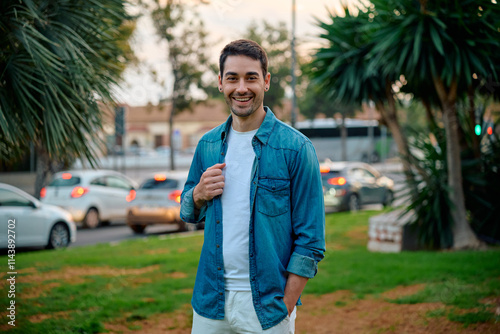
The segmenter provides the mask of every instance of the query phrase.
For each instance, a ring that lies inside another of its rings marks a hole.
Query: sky
[[[160,98],[168,97],[171,90],[171,83],[167,58],[166,44],[158,39],[151,19],[146,15],[139,19],[132,44],[140,63],[136,68],[127,69],[124,74],[124,81],[117,90],[117,97],[120,102],[135,106],[145,105],[149,103],[156,104]],[[285,21],[290,30],[292,19],[292,0],[211,0],[210,4],[196,6],[209,32],[209,40],[221,42],[213,45],[211,52],[211,60],[216,64],[221,49],[231,41],[241,38],[249,24],[253,21],[260,22],[264,19],[271,22]],[[311,49],[317,46],[319,40],[316,36],[320,33],[320,29],[314,25],[314,17],[324,20],[328,18],[327,9],[337,11],[341,9],[341,0],[296,0],[296,36],[304,43],[296,46],[299,53],[310,53]],[[150,74],[148,68],[154,68],[157,72],[160,79],[164,81],[163,85],[156,83]]]

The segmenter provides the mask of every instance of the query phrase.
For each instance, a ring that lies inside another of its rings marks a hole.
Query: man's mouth
[[[251,100],[253,98],[251,97],[233,97],[233,99],[239,102],[247,102]]]

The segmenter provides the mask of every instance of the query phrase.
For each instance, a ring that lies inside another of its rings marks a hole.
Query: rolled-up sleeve
[[[189,171],[188,178],[184,187],[183,191],[181,195],[181,208],[180,212],[181,220],[188,223],[197,223],[204,219],[206,211],[206,204],[200,209],[198,210],[195,205],[193,197],[193,192],[195,187],[199,182],[200,179],[203,172],[201,161],[201,157],[200,153],[202,150],[199,143],[195,152],[191,166]]]
[[[312,278],[316,275],[318,262],[323,259],[325,250],[325,215],[323,194],[319,164],[314,148],[310,141],[306,141],[298,152],[290,173],[291,179],[291,203],[292,211],[291,215],[294,238],[293,252],[287,267],[288,272],[304,277]]]

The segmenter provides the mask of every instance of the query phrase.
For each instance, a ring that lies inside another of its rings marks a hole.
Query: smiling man
[[[214,334],[233,333],[294,333],[296,310],[295,306],[300,304],[300,296],[308,280],[316,275],[318,262],[323,258],[325,249],[324,232],[324,209],[321,179],[317,157],[311,142],[297,131],[277,119],[269,108],[263,105],[264,94],[270,87],[267,55],[260,45],[250,40],[238,40],[230,43],[221,52],[219,63],[220,69],[218,85],[232,113],[225,123],[205,134],[198,144],[182,196],[181,217],[185,222],[196,223],[205,219],[205,236],[192,299],[193,313],[192,333]]]

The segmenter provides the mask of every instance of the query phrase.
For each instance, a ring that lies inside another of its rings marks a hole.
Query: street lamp
[[[295,28],[296,22],[295,17],[296,9],[295,0],[292,0],[292,30],[291,51],[292,57],[291,72],[292,83],[291,81],[292,96],[291,121],[292,127],[295,127],[296,117],[296,75],[295,70],[296,64],[295,41]]]

